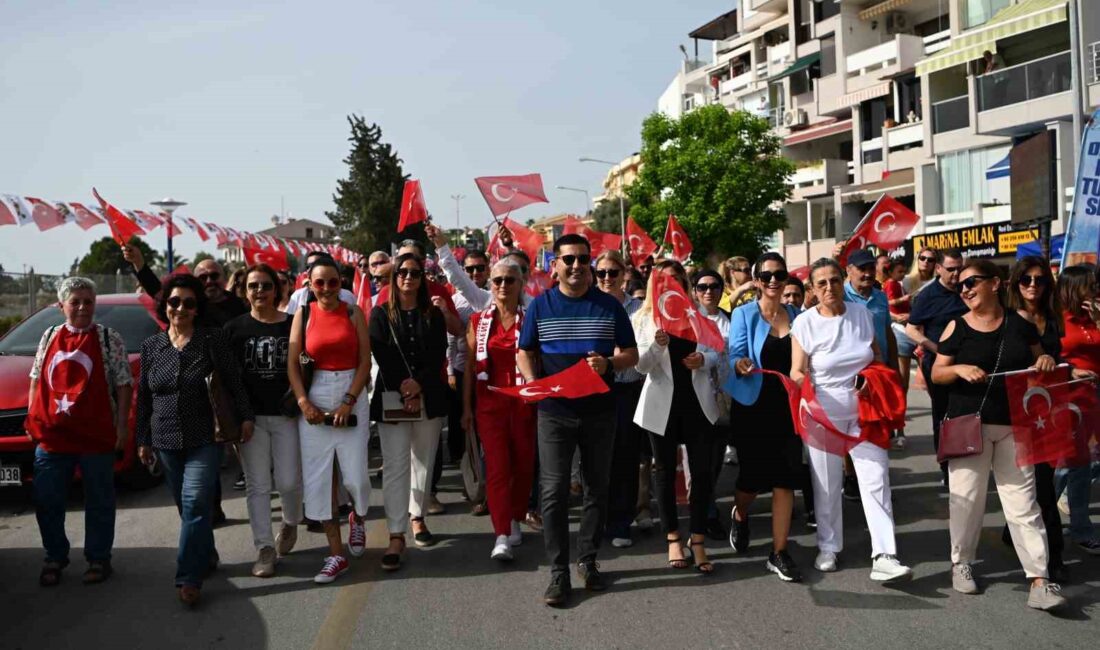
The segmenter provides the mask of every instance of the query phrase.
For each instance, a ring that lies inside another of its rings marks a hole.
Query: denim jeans
[[[199,447],[181,450],[156,450],[164,471],[167,483],[180,512],[181,526],[177,559],[176,586],[187,585],[201,587],[203,579],[208,572],[215,549],[212,522],[213,507],[220,466],[220,449],[218,444],[209,444]]]
[[[37,446],[35,452],[33,486],[37,519],[47,560],[64,564],[68,559],[70,544],[64,529],[68,490],[73,478],[75,467],[79,465],[82,473],[85,498],[85,537],[84,554],[88,561],[110,562],[114,538],[116,506],[113,476],[114,453],[96,454],[50,453]]]
[[[1086,465],[1081,467],[1057,469],[1055,473],[1055,494],[1059,497],[1065,490],[1070,511],[1070,534],[1074,541],[1081,542],[1095,539],[1095,531],[1089,516],[1089,509],[1091,474],[1090,467]]]

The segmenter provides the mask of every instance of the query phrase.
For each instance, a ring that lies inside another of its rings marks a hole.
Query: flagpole
[[[1029,367],[1024,369],[1012,371],[1008,371],[986,375],[990,378],[995,377],[1005,377],[1014,375],[1038,372],[1037,369]],[[1055,369],[1071,367],[1068,364],[1063,363],[1055,366]]]
[[[188,204],[185,202],[179,201],[168,197],[149,203],[160,208],[168,215],[167,233],[166,266],[168,273],[172,272],[174,268],[173,247],[173,221],[172,217],[175,210]]]

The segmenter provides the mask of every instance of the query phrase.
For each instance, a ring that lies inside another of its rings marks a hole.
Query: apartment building
[[[790,224],[773,242],[794,267],[830,253],[836,238],[848,235],[875,200],[887,193],[923,215],[918,233],[935,233],[984,224],[1008,224],[1013,217],[1012,197],[1017,196],[1017,218],[1050,215],[1058,233],[1066,211],[1061,198],[1075,179],[1073,117],[1100,103],[1100,2],[1078,1],[1076,28],[1077,52],[1071,53],[1070,4],[1067,0],[740,0],[740,6],[688,33],[692,42],[679,71],[659,100],[657,109],[675,117],[702,105],[717,103],[768,118],[797,169],[790,181],[793,195],[784,207]],[[1073,93],[1073,70],[1078,70],[1080,94]],[[1006,225],[999,230],[1021,230],[1026,227]]]

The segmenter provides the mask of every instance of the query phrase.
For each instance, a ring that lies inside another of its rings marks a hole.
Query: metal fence
[[[59,284],[66,276],[31,273],[20,273],[0,272],[0,318],[13,316],[26,317],[38,309],[58,301],[56,292]],[[91,274],[86,276],[96,283],[98,294],[133,293],[137,288],[136,278],[132,274],[119,272],[113,275]]]

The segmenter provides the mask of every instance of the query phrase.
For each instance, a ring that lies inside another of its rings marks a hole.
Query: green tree
[[[201,262],[207,259],[212,259],[216,260],[215,256],[208,252],[204,251],[197,251],[191,260],[193,264],[197,266]]]
[[[711,105],[693,111],[676,120],[655,112],[644,121],[642,131],[642,166],[638,179],[627,188],[633,218],[657,240],[662,236],[669,214],[674,214],[690,236],[696,256],[702,258],[713,252],[754,256],[762,250],[764,241],[788,223],[780,205],[791,194],[786,181],[794,171],[794,165],[780,155],[780,139],[771,133],[768,122],[745,111],[730,112],[720,105]]]
[[[621,234],[621,221],[619,200],[617,198],[607,200],[599,204],[590,214],[594,220],[592,227],[597,231]],[[628,199],[624,198],[623,203],[623,213],[629,217],[631,214],[631,203]]]
[[[336,209],[325,213],[338,230],[344,246],[352,250],[368,252],[379,249],[388,250],[391,242],[407,238],[425,239],[422,225],[418,224],[401,233],[396,233],[395,228],[398,221],[404,184],[408,177],[403,171],[402,162],[390,144],[383,142],[381,128],[373,123],[368,125],[362,117],[352,115],[347,118],[351,129],[351,151],[343,162],[348,165],[348,178],[339,180],[333,198]]]
[[[129,270],[131,265],[123,259],[121,247],[112,237],[104,237],[91,244],[89,252],[82,257],[78,265],[78,271],[83,274],[113,274],[120,270]],[[146,264],[153,268],[159,267],[161,260],[161,256],[140,238],[135,236],[131,239],[131,244],[137,247],[142,253]]]

